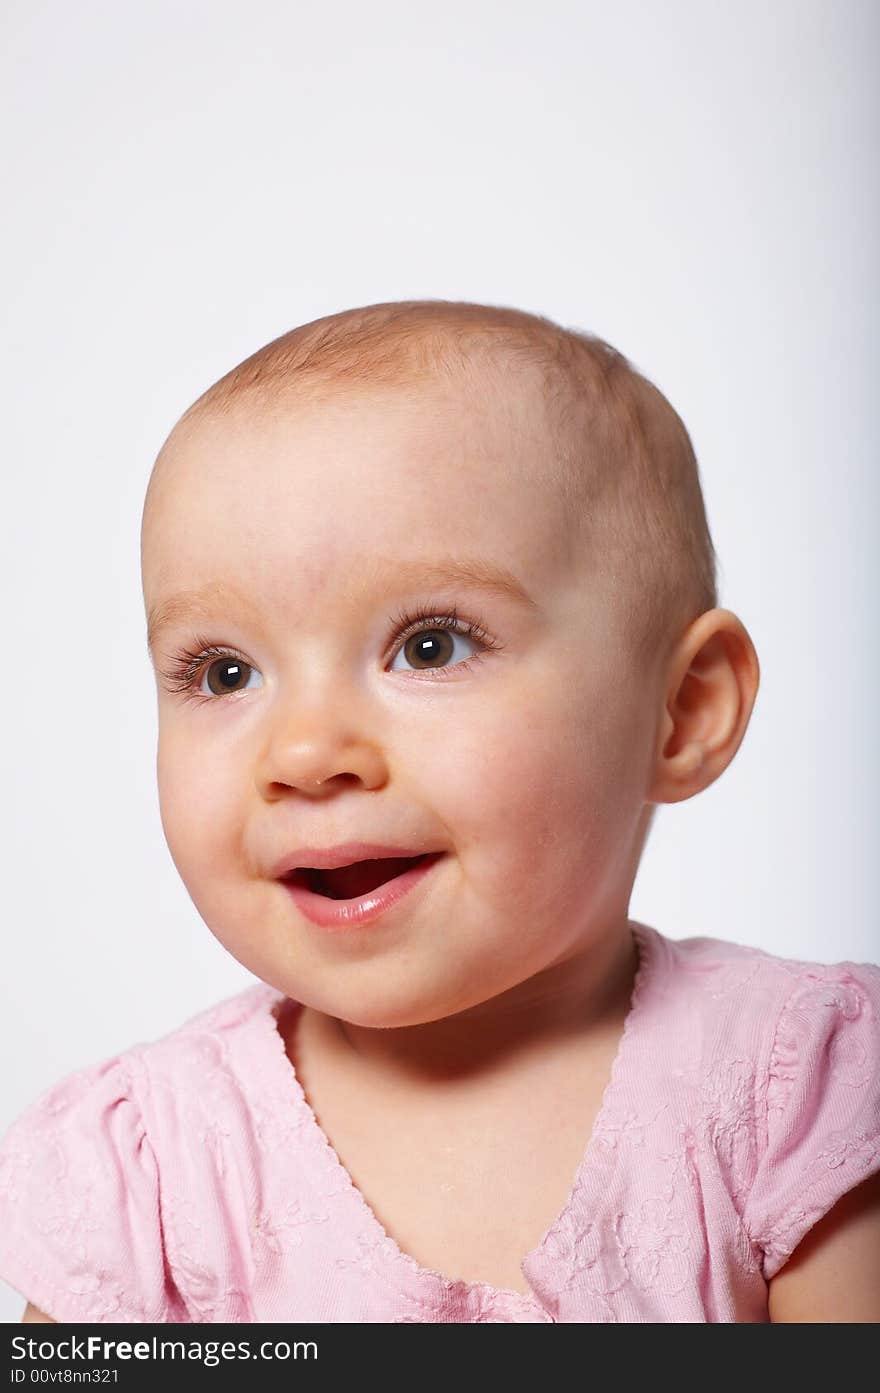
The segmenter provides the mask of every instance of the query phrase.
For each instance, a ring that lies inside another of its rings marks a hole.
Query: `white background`
[[[4,951],[0,1128],[63,1074],[162,1033],[253,980],[211,937],[179,880],[162,837],[155,786],[155,691],[146,653],[138,551],[142,498],[154,456],[180,411],[233,364],[293,325],[355,304],[424,296],[520,306],[609,338],[668,395],[693,435],[720,566],[720,604],[739,613],[758,649],[763,678],[750,728],[735,762],[709,791],[659,812],[635,888],[630,912],[674,938],[708,934],[815,961],[880,960],[873,795],[878,771],[876,589],[878,309],[877,60],[880,10],[872,0],[655,0],[329,4],[169,0],[119,5],[8,0],[3,19],[3,252],[4,620],[3,749]],[[23,1298],[0,1284],[0,1319],[18,1321]]]

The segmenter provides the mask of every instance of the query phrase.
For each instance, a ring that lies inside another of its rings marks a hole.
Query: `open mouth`
[[[288,881],[321,896],[333,899],[353,899],[364,895],[425,861],[435,859],[439,853],[428,853],[419,856],[358,861],[352,864],[332,869],[298,868],[283,878]]]

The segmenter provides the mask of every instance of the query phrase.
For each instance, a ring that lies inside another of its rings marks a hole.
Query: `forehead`
[[[264,585],[267,600],[273,583],[308,591],[354,584],[382,558],[402,566],[457,554],[508,569],[527,586],[545,581],[561,566],[568,527],[560,494],[553,438],[540,394],[523,390],[507,393],[438,387],[339,393],[254,407],[245,402],[224,413],[191,418],[177,429],[163,451],[149,491],[143,529],[143,580],[151,602],[194,583],[227,579],[245,564],[250,581]]]

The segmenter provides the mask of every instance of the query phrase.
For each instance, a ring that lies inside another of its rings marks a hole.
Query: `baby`
[[[709,936],[677,940],[627,917],[633,883],[657,806],[693,797],[715,782],[738,752],[757,696],[759,663],[743,622],[717,605],[714,556],[689,434],[663,395],[602,340],[511,309],[430,300],[375,305],[315,320],[270,343],[214,384],[178,421],[153,468],[142,518],[142,575],[159,709],[158,782],[162,823],[173,860],[205,925],[259,981],[174,1030],[61,1080],[13,1123],[0,1150],[0,1274],[27,1299],[25,1320],[156,1322],[727,1322],[880,1320],[880,966],[791,960]]]

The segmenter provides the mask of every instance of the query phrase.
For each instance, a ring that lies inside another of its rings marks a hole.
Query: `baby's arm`
[[[880,1175],[880,1171],[846,1193],[806,1235],[788,1261],[768,1284],[770,1321],[777,1323],[880,1323]]]
[[[22,1323],[57,1323],[54,1319],[48,1316],[31,1303],[28,1303],[22,1318]]]

